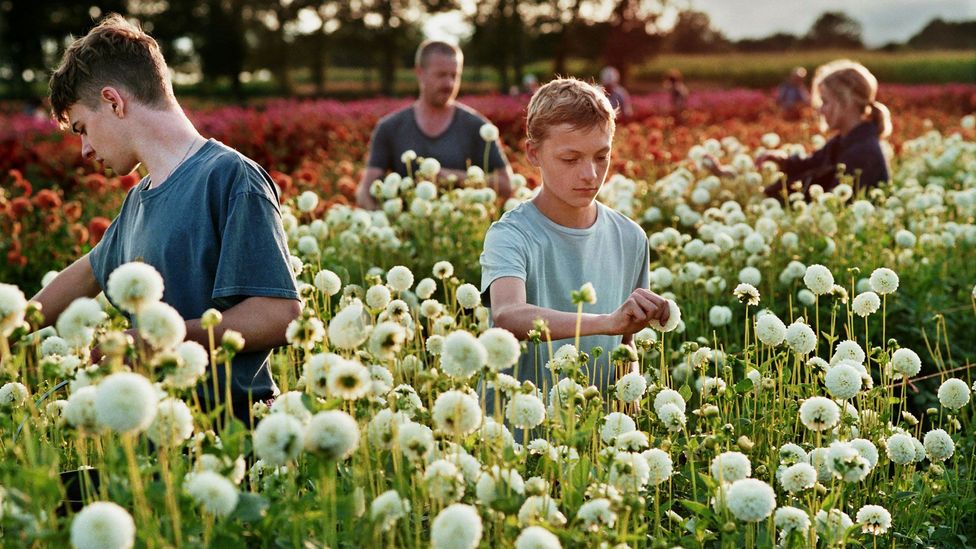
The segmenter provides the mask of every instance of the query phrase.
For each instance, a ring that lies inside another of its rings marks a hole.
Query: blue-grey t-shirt
[[[187,320],[200,318],[210,307],[223,311],[252,296],[298,299],[296,284],[288,264],[289,252],[281,221],[277,188],[267,173],[253,161],[216,140],[211,139],[182,163],[162,185],[148,190],[149,178],[145,178],[127,194],[121,210],[89,257],[95,278],[104,290],[110,274],[121,264],[138,260],[153,266],[161,275],[165,284],[163,301],[172,306]],[[231,389],[237,417],[247,417],[248,394],[253,402],[270,398],[279,391],[271,377],[268,362],[270,350],[239,353],[232,363]],[[222,387],[224,368],[217,368]],[[200,384],[211,390],[211,383]]]
[[[403,176],[409,175],[401,157],[405,151],[412,150],[420,157],[437,159],[443,168],[465,170],[470,166],[477,166],[489,173],[497,169],[507,168],[508,163],[497,140],[487,144],[480,135],[480,128],[488,122],[479,112],[457,102],[451,122],[442,133],[436,136],[429,136],[422,131],[416,121],[414,106],[410,106],[383,117],[376,126],[371,139],[368,166],[396,172]],[[488,166],[483,165],[486,146],[488,151]]]
[[[646,234],[639,224],[597,201],[597,219],[589,228],[580,229],[561,226],[547,217],[529,200],[505,214],[488,229],[480,261],[482,269],[481,290],[484,296],[490,297],[490,286],[496,279],[515,276],[525,282],[527,303],[559,311],[576,313],[577,307],[572,303],[571,294],[587,282],[592,283],[596,291],[597,303],[583,307],[585,313],[604,314],[613,313],[637,288],[649,286],[649,248]],[[609,366],[609,354],[622,342],[622,336],[592,335],[580,338],[580,350],[590,353],[593,347],[602,347],[604,352],[591,367],[590,381],[602,389],[615,381],[615,374]],[[519,358],[517,377],[521,380],[532,380],[539,388],[551,386],[551,374],[543,368],[549,357],[546,342],[536,346],[530,342],[527,352]],[[552,341],[554,352],[574,339]],[[537,365],[535,357],[537,350],[540,358]]]

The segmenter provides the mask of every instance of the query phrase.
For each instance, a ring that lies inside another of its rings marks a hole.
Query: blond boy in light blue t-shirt
[[[605,349],[600,359],[586,368],[591,383],[604,390],[617,379],[608,356],[620,343],[629,344],[633,334],[647,326],[651,319],[666,322],[669,310],[666,300],[647,289],[649,256],[646,234],[634,221],[596,201],[610,165],[615,113],[601,89],[577,79],[556,79],[539,89],[529,103],[527,119],[527,155],[531,164],[539,168],[543,183],[538,195],[502,216],[488,231],[480,261],[482,268],[481,290],[490,306],[494,325],[508,330],[521,339],[526,339],[537,318],[546,321],[554,350],[566,343],[573,343],[577,332],[577,311],[570,294],[589,281],[596,289],[597,303],[586,306],[579,321],[580,351],[590,352],[596,345]],[[538,367],[548,361],[548,346],[544,341],[523,354],[517,368],[517,378],[532,381],[542,389],[552,384],[550,374]]]

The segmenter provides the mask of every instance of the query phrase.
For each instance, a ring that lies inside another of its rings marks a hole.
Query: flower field
[[[663,116],[667,101],[658,95],[635,98],[636,116],[618,127],[611,175],[599,198],[646,228],[651,248],[651,288],[671,301],[670,322],[638,332],[633,348],[603,349],[619,372],[618,383],[602,394],[586,376],[589,357],[571,344],[555,344],[542,386],[519,382],[513,369],[523,349],[511,334],[490,325],[477,289],[483,234],[501,212],[530,197],[538,182],[520,150],[524,99],[489,97],[467,100],[497,124],[516,173],[516,196],[499,205],[478,168],[468,170],[468,188],[440,189],[430,183],[436,163],[419,161],[414,179],[390,175],[371,189],[384,208],[372,213],[349,206],[374,120],[402,103],[381,99],[352,103],[276,101],[250,108],[196,106],[190,116],[201,129],[266,165],[283,192],[283,219],[305,312],[288,327],[289,344],[271,357],[281,397],[251,405],[253,427],[231,418],[224,407],[206,413],[193,386],[210,381],[242,345],[232,332],[208,348],[184,340],[183,323],[161,299],[163,282],[150,267],[128,263],[109,279],[111,298],[136,318],[142,339],[136,346],[123,335],[126,319],[104,299],[75,301],[53,328],[32,334],[39,315],[26,301],[48,274],[96,244],[136,177],[106,177],[80,161],[78,141],[45,122],[8,112],[1,135],[0,248],[7,260],[0,273],[0,535],[7,546],[246,546],[500,548],[601,547],[971,547],[976,545],[976,441],[972,395],[976,382],[976,86],[883,87],[879,97],[895,114],[891,185],[853,196],[850,183],[783,204],[756,191],[776,177],[774,166],[755,167],[751,159],[763,150],[810,151],[824,140],[813,123],[782,121],[763,93],[746,90],[696,93],[679,124]],[[732,178],[717,179],[700,165],[704,153],[715,154],[736,171]],[[574,294],[582,312],[601,292],[591,287]],[[94,344],[106,355],[97,366],[90,362]],[[217,327],[221,316],[214,311],[203,323]],[[544,324],[529,335],[547,342]]]

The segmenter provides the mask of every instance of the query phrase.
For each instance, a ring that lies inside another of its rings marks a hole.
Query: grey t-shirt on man
[[[489,144],[480,137],[480,127],[489,122],[476,111],[460,103],[455,103],[454,115],[446,130],[436,136],[429,136],[422,131],[416,121],[414,106],[406,107],[382,118],[375,128],[371,140],[367,166],[398,173],[402,176],[408,176],[407,168],[400,158],[405,151],[413,150],[418,156],[437,159],[442,168],[465,170],[470,166],[477,166],[489,173],[497,169],[508,167],[508,162],[501,150],[497,140]],[[485,146],[489,147],[488,166],[484,166]]]
[[[252,296],[298,299],[296,284],[288,263],[289,252],[281,221],[277,188],[267,173],[253,161],[212,138],[175,170],[163,185],[150,189],[148,176],[130,190],[119,214],[89,256],[96,280],[104,290],[110,274],[121,264],[138,260],[153,266],[161,275],[165,284],[163,301],[176,309],[185,320],[200,318],[207,309],[225,310]],[[248,417],[248,403],[271,398],[278,392],[269,369],[269,350],[239,353],[233,360],[231,389],[235,415],[243,419]],[[201,397],[213,402],[212,383],[200,383]],[[223,388],[224,370],[217,367],[219,383]]]
[[[588,281],[596,288],[597,303],[583,306],[584,313],[607,314],[617,309],[636,288],[649,286],[649,249],[646,234],[637,223],[597,201],[597,220],[586,229],[569,228],[556,223],[541,213],[532,202],[528,200],[505,214],[487,232],[480,261],[482,269],[481,290],[490,307],[490,285],[502,277],[514,277],[525,281],[527,303],[559,311],[576,313],[577,307],[572,303],[571,294]],[[615,373],[610,366],[609,354],[622,342],[622,336],[593,335],[580,338],[580,350],[590,353],[595,346],[602,347],[604,352],[590,368],[590,381],[604,391],[615,379]],[[527,353],[522,355],[517,366],[517,379],[532,380],[538,388],[551,387],[551,374],[543,367],[549,358],[547,345],[545,340],[537,346],[529,342]],[[551,342],[554,351],[574,340],[564,339]]]

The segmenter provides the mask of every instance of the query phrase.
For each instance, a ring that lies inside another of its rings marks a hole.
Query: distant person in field
[[[480,134],[481,127],[488,122],[480,113],[456,101],[463,67],[463,54],[457,46],[441,41],[424,41],[415,54],[415,72],[419,86],[419,98],[411,105],[381,118],[372,135],[367,165],[357,191],[357,202],[360,207],[374,210],[379,206],[370,192],[370,185],[390,172],[396,172],[403,176],[408,176],[407,166],[401,157],[405,151],[412,150],[419,156],[438,160],[441,166],[440,179],[444,180],[453,175],[460,181],[464,180],[469,166],[477,166],[485,169],[488,186],[494,189],[501,198],[508,198],[511,194],[511,169],[498,140],[491,142],[487,166],[483,166],[486,143]]]
[[[481,292],[491,311],[494,325],[510,331],[519,339],[527,339],[537,318],[547,322],[554,350],[574,341],[577,327],[577,308],[570,296],[588,281],[596,288],[596,303],[585,305],[579,328],[580,350],[589,353],[597,345],[605,351],[588,369],[590,382],[605,390],[618,376],[611,366],[610,354],[620,343],[631,343],[632,335],[646,327],[651,320],[666,321],[670,310],[667,301],[649,290],[649,249],[646,234],[636,222],[595,200],[604,183],[611,159],[615,111],[601,88],[575,79],[556,79],[541,87],[530,101],[527,114],[527,156],[530,163],[541,171],[542,187],[535,197],[504,214],[487,232],[480,261],[482,269]],[[517,367],[517,378],[533,381],[537,387],[551,386],[551,374],[541,367],[550,359],[546,340],[537,345],[530,342]],[[536,364],[537,351],[542,359]]]
[[[679,122],[683,116],[689,94],[689,90],[684,83],[682,73],[676,69],[670,69],[666,74],[665,85],[665,89],[668,94],[670,109],[670,115],[674,118],[676,122]]]
[[[124,176],[141,165],[149,172],[127,195],[119,213],[95,248],[59,273],[33,300],[41,304],[45,325],[52,325],[77,297],[94,297],[106,288],[109,277],[121,264],[140,260],[160,272],[165,286],[162,300],[185,318],[186,338],[208,347],[208,330],[201,326],[201,316],[210,308],[222,311],[222,322],[214,329],[217,343],[227,329],[242,333],[245,347],[234,357],[230,374],[230,389],[234,415],[247,423],[252,402],[269,400],[279,393],[269,366],[270,349],[286,343],[286,326],[302,312],[299,297],[289,263],[289,252],[280,214],[278,190],[270,176],[252,160],[216,140],[204,138],[190,122],[174,95],[166,63],[156,40],[118,14],[112,14],[68,48],[50,80],[50,105],[59,124],[80,136],[82,157],[111,168],[114,173]],[[198,385],[201,404],[221,402],[226,391],[225,367],[216,368],[219,389],[216,396],[209,378]]]
[[[806,87],[805,80],[808,71],[803,67],[795,67],[791,72],[789,76],[777,89],[776,102],[787,118],[792,119],[796,119],[802,114],[802,110],[810,104],[810,94]]]
[[[776,150],[763,153],[756,160],[757,166],[767,161],[776,163],[785,176],[781,180],[764,188],[766,196],[784,198],[793,190],[799,190],[809,197],[809,188],[815,184],[829,192],[839,184],[838,171],[853,178],[853,191],[871,188],[889,180],[889,167],[881,146],[881,140],[891,134],[891,120],[888,108],[876,99],[878,84],[875,76],[862,65],[851,60],[837,60],[818,67],[813,80],[812,105],[819,111],[821,130],[834,134],[823,147],[809,156],[792,155]],[[728,168],[721,166],[714,157],[708,156],[706,162],[715,174],[726,175],[733,173]]]
[[[633,109],[630,96],[626,89],[620,84],[620,73],[615,67],[607,66],[602,69],[600,74],[601,82],[607,94],[612,107],[624,118],[630,118],[633,114]]]

